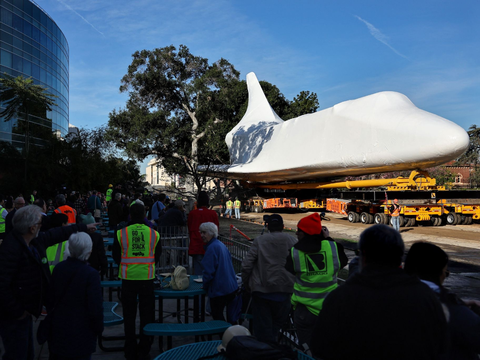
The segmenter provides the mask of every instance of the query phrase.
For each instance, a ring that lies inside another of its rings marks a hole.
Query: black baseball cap
[[[283,218],[278,214],[273,214],[269,216],[265,216],[265,217],[264,221],[268,224],[273,224],[277,223],[278,224],[282,224],[283,226]]]

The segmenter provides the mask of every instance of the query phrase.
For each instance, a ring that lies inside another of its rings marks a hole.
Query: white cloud
[[[385,45],[398,55],[406,59],[409,59],[404,55],[402,54],[398,51],[392,46],[388,43],[388,37],[373,25],[367,21],[356,15],[354,15],[355,17],[366,25],[371,35],[377,40]]]

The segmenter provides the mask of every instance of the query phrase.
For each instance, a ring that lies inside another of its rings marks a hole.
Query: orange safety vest
[[[157,244],[160,239],[160,235],[154,230],[143,224],[134,224],[117,231],[117,238],[121,247],[121,260],[119,272],[119,277],[123,279],[132,280],[147,280],[155,278],[155,249]]]
[[[77,214],[76,210],[71,207],[67,205],[64,205],[59,207],[53,212],[58,213],[62,213],[68,216],[68,224],[76,224],[76,220]]]
[[[400,215],[401,207],[400,205],[396,204],[392,205],[394,206],[394,210],[391,216],[394,217],[398,217]]]

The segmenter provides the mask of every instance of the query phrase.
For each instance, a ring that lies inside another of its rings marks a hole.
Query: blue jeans
[[[236,219],[240,219],[240,210],[241,209],[237,208],[235,210],[235,217]]]
[[[280,328],[282,327],[287,320],[290,312],[291,306],[290,298],[279,302],[261,298],[253,294],[252,297],[253,332],[255,337],[260,341],[265,342],[277,342]]]
[[[400,223],[399,218],[401,217],[397,216],[393,216],[391,217],[392,221],[392,224],[393,228],[399,232],[400,232]]]
[[[27,315],[23,320],[0,320],[0,337],[2,338],[5,351],[2,360],[34,360],[33,324],[31,315]]]

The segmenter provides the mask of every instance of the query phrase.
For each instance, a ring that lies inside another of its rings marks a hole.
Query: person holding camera
[[[294,236],[282,232],[284,228],[283,218],[277,214],[269,216],[264,216],[264,220],[268,228],[269,232],[258,237],[254,241],[242,263],[242,282],[252,295],[252,311],[254,320],[253,325],[253,331],[258,340],[265,342],[273,342],[277,341],[279,329],[286,321],[291,308],[290,299],[292,293],[295,277],[285,269],[286,257],[297,241]]]
[[[299,242],[291,249],[290,254],[287,258],[285,267],[288,271],[296,276],[291,302],[294,308],[294,323],[300,345],[311,347],[311,335],[317,318],[322,308],[323,302],[327,295],[337,287],[337,275],[340,269],[346,266],[348,262],[343,246],[330,238],[328,229],[321,226],[321,218],[317,212],[299,220],[296,234]]]

